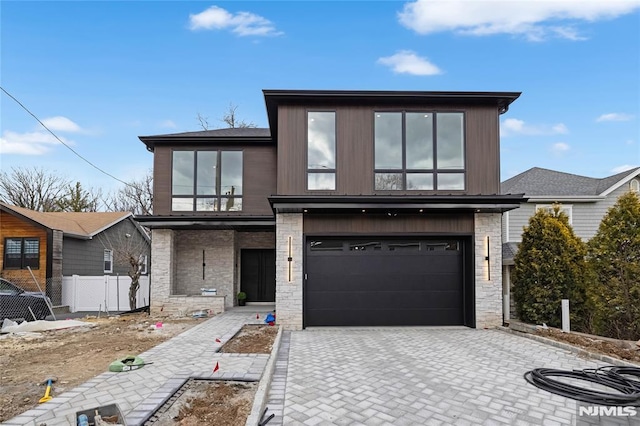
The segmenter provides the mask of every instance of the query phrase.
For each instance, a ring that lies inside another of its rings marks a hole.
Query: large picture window
[[[457,112],[375,112],[375,190],[465,190],[464,133],[464,113]]]
[[[237,211],[242,211],[242,186],[243,164],[242,151],[202,150],[204,151],[173,151],[172,180],[172,211],[210,211],[214,212]]]
[[[4,261],[3,265],[4,269],[27,269],[27,267],[34,269],[39,269],[39,261],[40,257],[39,242],[39,238],[6,238],[4,246]]]
[[[336,145],[335,112],[308,112],[307,159],[307,188],[310,190],[336,190]]]

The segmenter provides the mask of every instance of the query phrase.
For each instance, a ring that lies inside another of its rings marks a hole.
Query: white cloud
[[[566,134],[570,132],[564,123],[560,123],[553,125],[531,125],[526,123],[525,121],[513,118],[509,118],[504,120],[501,124],[501,136],[525,135],[529,136],[534,135],[543,135]]]
[[[619,121],[628,121],[632,119],[633,119],[633,115],[622,113],[607,113],[599,116],[596,120],[596,122]]]
[[[170,128],[174,129],[178,127],[177,126],[172,120],[166,119],[168,120],[165,120],[160,123],[160,127],[166,128]]]
[[[615,174],[619,173],[639,167],[638,165],[630,165],[624,164],[626,165],[621,165],[613,168],[612,170],[611,168],[611,173]]]
[[[569,151],[570,150],[570,146],[566,143],[562,142],[559,142],[552,145],[551,150],[554,154],[560,155],[565,153]]]
[[[437,66],[433,64],[426,58],[418,56],[415,52],[408,50],[402,50],[391,56],[382,57],[377,60],[377,63],[388,66],[392,69],[394,73],[402,74],[421,75],[421,76],[442,74],[442,71]]]
[[[52,117],[46,118],[42,120],[43,124],[53,131],[72,132],[78,132],[82,131],[79,125],[67,118],[62,116],[56,116]]]
[[[539,41],[551,37],[557,37],[573,40],[583,40],[574,26],[578,23],[612,19],[632,12],[640,8],[640,0],[557,0],[553,1],[477,0],[419,0],[405,4],[398,16],[400,23],[406,27],[420,34],[425,34],[449,31],[464,35],[481,36],[501,34],[521,35],[533,41]]]
[[[18,133],[10,131],[4,131],[2,137],[0,137],[0,153],[3,154],[41,155],[45,154],[51,150],[53,146],[60,144],[58,140],[54,138],[51,134],[43,132],[36,132]],[[72,144],[63,138],[61,138],[66,144]]]
[[[212,6],[202,12],[197,14],[190,14],[189,18],[190,22],[189,28],[192,30],[220,30],[227,29],[240,36],[274,36],[284,34],[277,30],[272,22],[261,16],[248,12],[243,12],[231,13],[224,9],[217,6]]]

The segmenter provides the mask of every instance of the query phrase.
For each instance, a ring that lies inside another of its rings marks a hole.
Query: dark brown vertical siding
[[[232,216],[241,215],[272,215],[273,213],[267,198],[276,193],[276,147],[272,145],[264,146],[243,146],[236,144],[226,144],[222,146],[207,146],[207,149],[243,150],[243,212],[233,212]],[[172,147],[156,147],[154,151],[154,215],[171,215],[171,195]],[[217,215],[230,215],[222,213],[200,212],[179,212],[183,216],[189,214],[204,216]],[[203,149],[203,146],[180,145],[178,149]]]
[[[466,115],[466,156],[467,178],[467,193],[471,195],[482,194],[498,194],[500,190],[500,171],[498,123],[498,110],[494,107],[475,107],[469,109]]]
[[[153,193],[153,211],[154,215],[171,215],[171,173],[172,163],[171,154],[172,150],[168,147],[161,146],[154,149],[154,170]]]
[[[473,217],[472,213],[448,214],[434,214],[428,213],[417,215],[401,215],[394,217],[389,217],[385,215],[365,214],[358,215],[334,214],[318,215],[308,214],[304,216],[303,223],[304,234],[326,234],[345,235],[366,234],[370,235],[411,233],[418,234],[469,234],[473,233]]]
[[[453,107],[449,105],[429,105],[422,108],[408,108],[384,106],[344,106],[336,107],[328,105],[310,107],[289,105],[279,107],[278,150],[278,195],[372,195],[376,193],[374,189],[374,143],[373,116],[375,111],[465,111],[465,117],[467,190],[464,192],[471,195],[499,193],[500,174],[499,165],[498,116],[497,107],[487,106]],[[335,110],[337,114],[336,121],[337,191],[306,191],[306,110]],[[451,191],[384,191],[383,194],[404,195],[418,195],[447,194]]]
[[[282,195],[297,194],[303,194],[306,188],[306,108],[298,106],[280,106],[278,110],[278,143],[277,192]]]
[[[276,160],[277,155],[275,146],[267,146],[263,147],[248,147],[243,149],[243,209],[242,214],[261,215],[272,215],[273,213],[269,202],[268,197],[276,193]]]
[[[344,107],[337,110],[337,187],[339,194],[348,195],[371,194],[373,190],[373,168],[374,164],[373,145],[373,114],[371,107]]]

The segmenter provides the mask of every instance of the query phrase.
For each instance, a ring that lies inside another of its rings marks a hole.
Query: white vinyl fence
[[[82,276],[75,275],[62,278],[62,304],[69,307],[70,312],[98,311],[109,312],[126,311],[130,310],[129,303],[129,288],[131,280],[127,275],[121,276]],[[149,276],[140,276],[140,288],[137,293],[137,308],[149,305]]]

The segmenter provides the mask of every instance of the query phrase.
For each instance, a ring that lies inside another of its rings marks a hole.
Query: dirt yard
[[[110,362],[128,355],[137,355],[182,332],[206,320],[189,317],[179,318],[167,317],[155,318],[144,313],[107,318],[85,318],[81,320],[95,325],[91,327],[79,327],[18,335],[10,334],[0,335],[0,423],[37,406],[39,401],[44,395],[46,387],[43,382],[50,377],[56,378],[51,395],[55,397],[108,370]],[[175,407],[180,409],[180,417],[170,424],[190,425],[201,424],[211,424],[206,419],[209,415],[203,407],[209,406],[229,421],[228,425],[245,424],[239,418],[246,418],[251,410],[255,387],[220,383],[215,386],[204,387],[198,392],[190,392],[188,404],[184,398]],[[247,325],[232,339],[223,346],[224,352],[247,353],[270,353],[278,327]]]
[[[613,342],[602,339],[598,339],[597,336],[589,337],[583,335],[572,333],[563,333],[562,331],[554,329],[538,330],[536,334],[562,342],[571,344],[589,351],[606,355],[623,360],[638,363],[640,364],[640,347],[631,348],[622,346]]]

